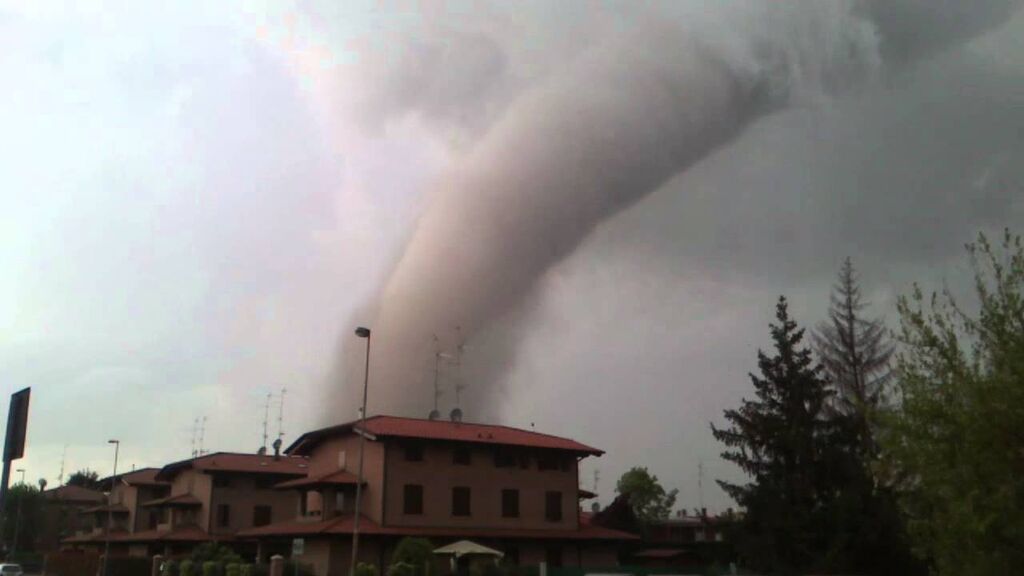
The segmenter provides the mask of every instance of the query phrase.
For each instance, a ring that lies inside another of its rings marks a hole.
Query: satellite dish
[[[434,409],[429,413],[428,418],[428,419],[432,421],[437,420],[442,416],[438,410]]]
[[[266,446],[262,446],[257,450],[257,454],[260,455],[265,455],[266,453]]]
[[[453,422],[461,422],[462,420],[463,414],[460,408],[454,408],[450,413],[450,420]]]

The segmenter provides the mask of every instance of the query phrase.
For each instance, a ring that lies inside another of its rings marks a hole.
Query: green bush
[[[354,574],[354,576],[379,576],[379,571],[376,565],[372,564],[363,563],[359,563],[356,567]]]
[[[225,565],[224,574],[226,576],[241,576],[241,569],[242,565],[239,563],[230,563]]]
[[[220,562],[209,560],[202,563],[202,576],[223,576],[223,566]]]
[[[162,576],[179,576],[178,562],[172,559],[169,559],[164,561],[160,568]]]
[[[178,567],[179,571],[179,576],[198,576],[195,572],[195,563],[191,560],[187,559],[181,561]]]
[[[413,565],[406,562],[394,562],[388,567],[386,576],[416,576],[416,569]]]
[[[201,566],[204,562],[211,561],[218,562],[223,564],[236,563],[243,563],[243,559],[235,551],[228,547],[215,542],[207,542],[195,548],[189,558],[197,564]]]
[[[436,556],[432,553],[435,547],[430,540],[423,538],[406,537],[399,541],[392,556],[392,566],[399,564],[407,564],[411,566],[413,571],[409,576],[432,576],[437,573]],[[390,566],[387,575],[392,576]]]
[[[239,576],[255,576],[254,565],[250,564],[240,564],[240,572]]]

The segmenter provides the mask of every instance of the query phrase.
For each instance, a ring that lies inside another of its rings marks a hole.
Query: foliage
[[[178,566],[179,576],[197,576],[195,569],[195,564],[192,560],[186,559],[187,560],[182,560]]]
[[[877,450],[869,423],[873,415],[885,402],[888,384],[891,378],[890,362],[894,349],[882,320],[865,318],[863,313],[868,304],[863,302],[851,259],[846,258],[831,296],[827,322],[821,324],[812,336],[813,344],[824,373],[834,390],[833,403],[836,413],[849,418],[853,424],[852,431],[857,437],[860,455],[866,459],[875,457]]]
[[[830,427],[825,419],[824,408],[831,394],[808,349],[802,345],[804,333],[789,316],[786,298],[780,297],[776,310],[777,323],[770,328],[776,354],[770,357],[759,350],[758,360],[761,376],[750,374],[757,400],[744,399],[741,408],[724,411],[731,427],[724,429],[712,428],[714,436],[728,448],[721,457],[736,464],[754,480],[751,484],[740,485],[718,480],[721,487],[747,511],[738,525],[737,548],[752,568],[773,573],[796,573],[818,567],[817,559],[829,546],[823,519],[822,503],[829,500],[828,463]]]
[[[436,564],[436,558],[433,552],[435,547],[430,540],[423,538],[406,537],[399,541],[392,555],[392,564],[403,563],[411,565],[414,569],[413,576],[430,576],[437,573]],[[392,575],[390,566],[387,574]]]
[[[241,572],[242,564],[233,562],[225,565],[224,572],[224,576],[241,576]]]
[[[99,475],[96,471],[88,469],[82,469],[71,474],[65,484],[100,491],[102,491],[103,485],[100,480]]]
[[[37,536],[43,522],[43,498],[38,488],[32,485],[19,483],[10,487],[7,494],[6,513],[2,525],[3,542],[9,543],[12,551],[24,552],[33,551]],[[14,541],[16,532],[18,541]]]
[[[415,566],[406,562],[394,562],[389,565],[386,574],[388,576],[415,576],[417,571]]]
[[[918,552],[932,560],[937,572],[944,575],[1010,574],[1024,566],[1024,330],[1024,251],[1020,236],[1005,232],[1001,248],[993,248],[984,234],[966,247],[975,273],[976,310],[971,313],[961,307],[948,290],[926,297],[918,286],[899,301],[901,353],[897,357],[899,405],[888,418],[881,437],[883,459],[879,474],[896,487]]]
[[[354,576],[379,576],[379,571],[377,566],[373,564],[363,563],[358,563],[355,569]]]
[[[223,576],[223,564],[219,562],[211,560],[202,562],[202,576]]]
[[[178,561],[171,559],[169,559],[164,561],[161,567],[161,572],[162,576],[179,576],[179,570]]]
[[[624,494],[619,494],[607,507],[596,513],[592,519],[593,524],[622,531],[638,534],[640,530],[639,522],[630,504],[628,495]]]
[[[621,476],[616,486],[616,492],[627,497],[635,517],[641,522],[648,522],[654,520],[667,518],[670,514],[678,493],[676,489],[666,492],[658,480],[657,476],[649,473],[646,467],[633,467]]]
[[[240,576],[255,576],[255,567],[251,564],[246,563],[240,565]]]
[[[232,549],[216,542],[206,542],[196,547],[192,552],[189,558],[196,564],[202,566],[205,562],[212,561],[224,564],[231,563],[244,563],[243,559]]]
[[[361,562],[355,566],[355,572],[354,576],[377,576],[381,573],[377,568],[377,564],[368,564],[364,562]]]

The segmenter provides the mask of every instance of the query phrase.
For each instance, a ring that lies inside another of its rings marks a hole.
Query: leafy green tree
[[[34,551],[38,533],[42,523],[43,501],[40,490],[32,485],[19,483],[10,487],[7,495],[6,512],[3,522],[3,542],[9,544],[12,550],[20,552]]]
[[[65,484],[95,490],[102,490],[103,486],[97,472],[89,469],[82,469],[71,474]]]
[[[429,539],[409,537],[405,537],[397,544],[392,556],[392,565],[405,564],[411,568],[414,576],[430,576],[437,573],[435,562],[436,558],[432,551],[436,548]]]
[[[741,485],[718,480],[719,485],[746,510],[735,534],[738,551],[752,568],[776,574],[792,574],[807,570],[824,568],[830,545],[825,506],[831,500],[834,489],[828,473],[829,457],[834,453],[829,444],[832,432],[824,410],[831,393],[809,349],[803,345],[804,331],[789,317],[787,299],[780,297],[776,309],[776,323],[770,326],[775,349],[773,357],[758,351],[759,376],[750,374],[757,400],[744,399],[740,408],[724,411],[730,426],[724,430],[711,425],[714,436],[728,448],[721,456],[737,465],[752,478],[752,483]]]
[[[666,491],[659,481],[656,475],[650,474],[646,467],[633,467],[622,475],[616,484],[616,491],[627,498],[636,519],[643,523],[654,520],[668,518],[677,498],[678,490],[674,489]]]
[[[883,465],[879,472],[899,490],[901,503],[919,553],[931,559],[938,574],[960,576],[1019,573],[1024,565],[1024,251],[1020,236],[1005,231],[1001,248],[994,248],[983,234],[967,248],[975,274],[976,303],[970,311],[960,306],[948,290],[926,297],[918,286],[899,302],[901,351],[897,357],[898,406],[888,418],[881,437]]]

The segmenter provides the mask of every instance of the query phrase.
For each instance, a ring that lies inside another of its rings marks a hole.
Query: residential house
[[[46,552],[58,549],[62,539],[73,536],[88,525],[88,518],[82,516],[81,511],[100,505],[106,501],[106,497],[102,492],[74,485],[64,485],[42,491],[43,508],[38,536],[37,551]]]
[[[235,537],[237,532],[293,517],[298,509],[295,493],[273,489],[275,485],[307,475],[307,458],[296,456],[217,452],[169,464],[149,475],[153,484],[123,482],[124,496],[112,495],[110,509],[96,509],[96,514],[113,513],[115,519],[110,535],[111,553],[144,556],[159,554],[170,556],[186,554],[196,545],[212,540],[229,544],[243,554],[255,555],[255,542],[239,542]],[[105,531],[98,527],[89,537],[89,544],[106,543]],[[86,540],[69,539],[69,543],[81,543]]]
[[[727,538],[728,528],[735,522],[736,517],[731,509],[720,515],[708,515],[706,509],[698,509],[691,515],[687,515],[685,510],[679,511],[674,517],[649,522],[645,528],[642,547],[632,554],[632,563],[648,566],[668,566],[682,568],[697,568],[716,563],[724,565],[736,559],[732,547]]]
[[[153,527],[155,519],[150,511],[141,506],[143,502],[165,496],[171,488],[169,484],[156,478],[159,468],[143,468],[102,480],[103,484],[111,486],[109,495],[101,495],[101,500],[90,507],[80,510],[82,521],[75,535],[64,539],[65,547],[100,551],[110,539],[113,553],[123,552],[127,550],[127,546],[121,539],[133,534]],[[107,538],[108,526],[110,538]]]
[[[287,455],[309,458],[306,477],[278,484],[278,489],[298,494],[298,512],[287,520],[240,532],[237,536],[258,539],[261,557],[273,553],[288,553],[292,539],[303,538],[304,554],[297,560],[310,564],[318,576],[343,576],[349,572],[360,449],[364,452],[359,524],[359,560],[385,567],[396,543],[404,536],[428,537],[438,546],[465,538],[504,552],[506,562],[529,565],[545,562],[552,566],[615,566],[617,544],[634,536],[580,521],[578,464],[583,458],[602,455],[602,451],[569,439],[503,426],[382,416],[374,416],[362,423],[352,422],[302,434],[286,451]]]

